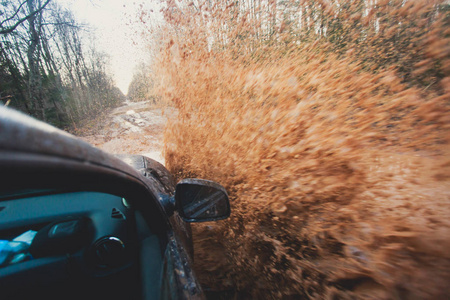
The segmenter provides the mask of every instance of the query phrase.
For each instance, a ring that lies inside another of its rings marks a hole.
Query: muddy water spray
[[[204,285],[215,290],[234,290],[241,298],[326,297],[419,298],[436,298],[449,296],[450,258],[448,251],[450,244],[449,117],[450,79],[448,3],[429,1],[356,1],[346,5],[343,1],[291,1],[241,1],[227,5],[222,1],[166,2],[163,12],[166,18],[158,70],[161,95],[179,109],[178,117],[170,121],[165,134],[165,156],[167,166],[179,176],[195,176],[219,181],[227,187],[232,199],[233,216],[220,224],[194,225],[196,268]]]

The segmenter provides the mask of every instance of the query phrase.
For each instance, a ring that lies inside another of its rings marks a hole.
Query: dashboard
[[[29,196],[0,201],[0,247],[4,245],[0,252],[0,284],[1,296],[19,299],[39,296],[49,299],[99,299],[137,299],[141,297],[140,277],[141,273],[140,262],[143,243],[146,247],[146,258],[151,253],[152,275],[157,282],[161,276],[162,255],[163,251],[160,240],[150,229],[140,213],[132,209],[126,199],[115,195],[93,192],[47,193],[46,194]]]

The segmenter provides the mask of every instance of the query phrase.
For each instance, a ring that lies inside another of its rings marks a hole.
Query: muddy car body
[[[0,206],[0,244],[6,246],[0,252],[0,284],[2,297],[14,298],[81,299],[203,299],[203,294],[192,270],[192,240],[189,222],[219,220],[229,216],[230,210],[226,191],[219,185],[213,182],[194,179],[182,180],[177,186],[172,176],[160,163],[145,157],[136,155],[112,156],[62,131],[12,110],[0,107],[0,165],[1,173]],[[12,245],[25,245],[23,251],[15,253]],[[33,237],[24,240],[24,236],[31,233]]]

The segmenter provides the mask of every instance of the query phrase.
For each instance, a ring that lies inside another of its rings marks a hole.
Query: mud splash
[[[233,215],[228,221],[194,226],[196,269],[204,286],[215,291],[230,291],[231,297],[260,299],[275,298],[312,298],[433,299],[449,297],[450,263],[450,172],[449,147],[450,53],[448,33],[448,4],[436,1],[353,1],[349,5],[337,1],[244,1],[227,5],[223,1],[167,2],[164,11],[167,24],[160,52],[159,79],[162,97],[173,102],[179,110],[178,118],[170,120],[165,133],[165,164],[180,177],[194,176],[216,180],[225,185],[231,196]]]

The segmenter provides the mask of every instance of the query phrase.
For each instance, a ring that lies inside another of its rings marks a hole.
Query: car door
[[[163,173],[153,168],[148,176],[120,160],[62,131],[12,110],[0,106],[0,168],[2,177],[0,181],[0,195],[7,195],[4,199],[0,199],[0,213],[8,213],[8,209],[1,205],[3,200],[14,201],[15,197],[8,197],[19,191],[23,200],[36,192],[41,196],[86,193],[89,198],[95,193],[95,197],[70,209],[69,202],[61,202],[57,196],[54,208],[46,201],[42,201],[24,217],[19,229],[6,222],[5,232],[20,231],[26,227],[33,226],[44,220],[37,230],[61,228],[70,228],[78,219],[87,218],[92,230],[88,238],[70,253],[58,252],[57,262],[62,275],[53,277],[40,288],[46,286],[58,288],[62,295],[55,293],[55,298],[77,299],[80,294],[85,300],[107,294],[109,299],[135,299],[195,299],[204,297],[191,268],[192,249],[189,222],[210,221],[226,218],[231,213],[225,189],[216,183],[196,179],[182,181],[175,186],[175,191]],[[130,265],[133,276],[108,276],[124,270],[122,265],[108,269],[103,263],[92,265],[91,255],[106,255],[106,260],[125,244],[129,243],[135,251],[131,251],[133,260]],[[26,287],[36,279],[43,269],[33,262],[28,264],[37,276],[23,277],[29,270],[17,266],[19,272],[9,276],[6,268],[0,270],[0,285],[5,282],[3,291],[10,286],[6,282],[14,282],[18,291],[27,292]],[[49,255],[39,262],[53,261],[56,257]],[[69,289],[58,283],[65,276]],[[66,276],[68,271],[77,276],[75,281]],[[132,287],[134,293],[127,293],[127,280]],[[89,293],[88,287],[97,289],[95,295]],[[98,203],[100,195],[110,200]],[[29,296],[33,295],[35,290],[29,289]],[[35,220],[28,223],[27,218]],[[47,269],[47,274],[54,274]]]

